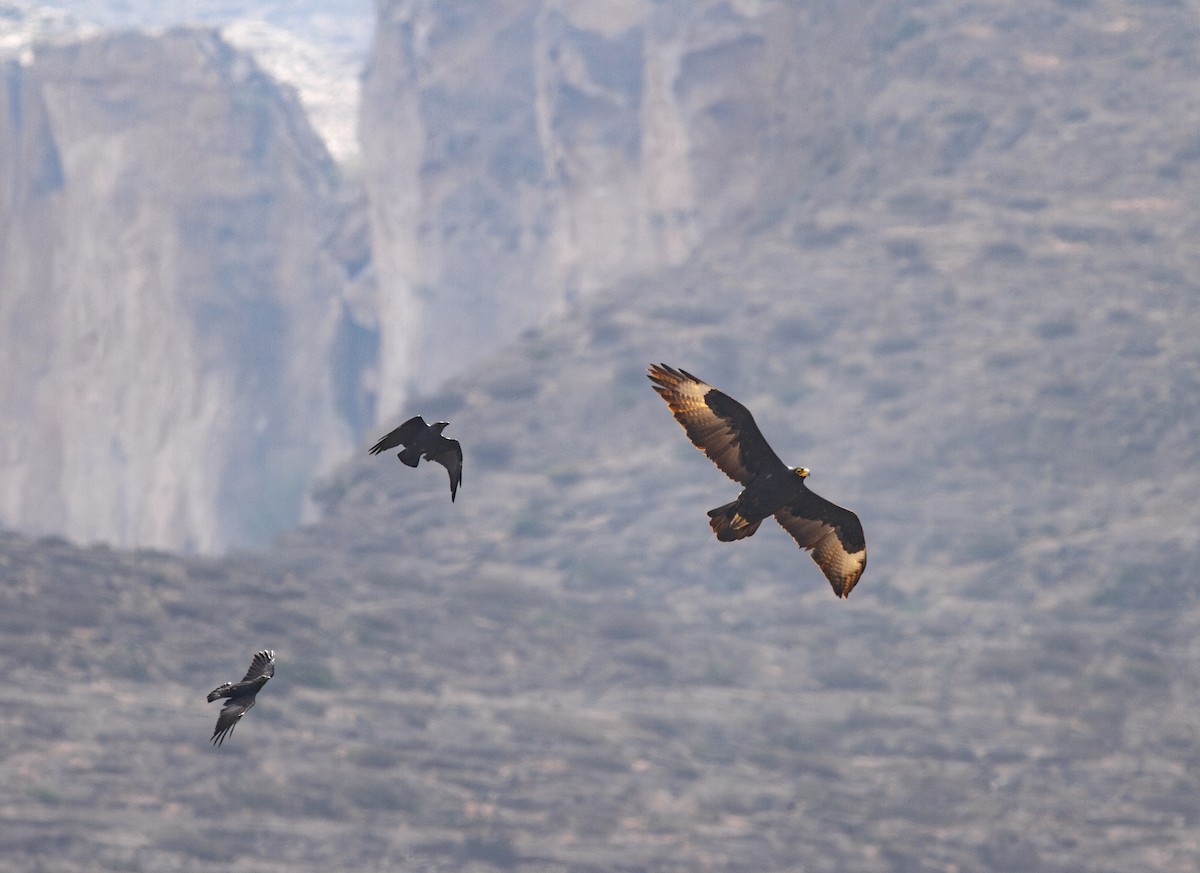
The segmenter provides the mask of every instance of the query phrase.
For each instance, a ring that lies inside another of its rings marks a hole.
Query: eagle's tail
[[[739,501],[734,501],[709,511],[710,525],[719,540],[725,542],[737,540],[753,535],[761,523],[762,519],[752,522],[748,520],[739,514]]]
[[[414,447],[405,447],[397,456],[400,461],[411,467],[417,467],[421,457],[421,451]]]

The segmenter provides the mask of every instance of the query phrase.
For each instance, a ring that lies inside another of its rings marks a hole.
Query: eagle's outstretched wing
[[[802,549],[810,550],[813,558],[828,579],[835,593],[841,598],[847,598],[865,569],[867,556],[863,528],[856,514],[823,498],[809,490],[800,482],[802,490],[789,505],[775,513],[776,520],[797,542]]]
[[[650,365],[648,377],[696,447],[702,450],[726,475],[746,486],[760,474],[786,467],[763,436],[748,409],[736,400],[684,370],[677,370],[664,364]]]

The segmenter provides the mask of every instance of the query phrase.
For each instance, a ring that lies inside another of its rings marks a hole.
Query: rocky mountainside
[[[615,282],[682,263],[705,241],[751,214],[766,214],[808,194],[835,166],[861,103],[873,29],[860,27],[863,10],[826,5],[769,4],[745,9],[724,2],[569,4],[508,0],[464,9],[440,4],[381,2],[371,62],[365,80],[361,130],[366,188],[370,202],[383,325],[415,325],[408,331],[385,330],[381,337],[381,409],[396,408],[411,389],[424,390],[573,302]],[[811,67],[813,57],[842,63],[836,81]]]
[[[1200,543],[1195,516],[1200,438],[1200,279],[1195,262],[1197,23],[1186,7],[1052,2],[906,5],[861,3],[854,21],[831,3],[689,6],[693,31],[756,27],[741,54],[703,53],[680,69],[725,71],[753,94],[790,84],[799,106],[694,95],[714,147],[730,141],[729,198],[689,219],[699,241],[663,267],[611,279],[498,350],[377,415],[387,426],[414,412],[448,419],[466,454],[463,487],[451,504],[444,470],[359,453],[320,480],[320,518],[259,549],[210,559],[0,536],[0,713],[0,870],[276,870],[633,871],[1193,871],[1200,846],[1200,760],[1194,714],[1200,687]],[[744,401],[785,460],[812,468],[811,487],[862,515],[871,557],[850,600],[836,601],[811,561],[773,525],[741,544],[716,543],[703,513],[737,491],[685,438],[643,376],[652,360],[686,367]],[[494,56],[468,33],[518,33],[529,20],[574,34],[558,59],[619,39],[570,3],[553,12],[494,4],[488,29],[464,11],[443,83]],[[446,186],[392,191],[433,201],[451,189],[486,194],[493,147],[482,133],[433,160],[398,152],[398,168]],[[203,696],[265,646],[277,651],[279,671],[220,751],[206,744],[217,715]],[[514,75],[503,54],[443,118],[469,131]],[[431,11],[412,4],[411,47],[447,45]],[[353,296],[360,337],[387,326],[366,283]],[[610,18],[628,32],[672,7],[619,4]],[[765,46],[789,59],[792,78],[754,74]],[[479,190],[444,173],[451,157],[479,176]],[[448,83],[408,108],[427,112],[454,93]],[[498,250],[482,245],[455,249],[466,263]],[[767,119],[810,112],[817,120],[773,127]],[[491,218],[457,230],[487,241]],[[499,284],[516,259],[492,258]],[[427,251],[449,252],[445,225]]]
[[[1188,461],[1197,417],[1163,413],[1150,391],[1190,366],[1174,351],[1192,328],[1185,305],[1151,351],[1127,320],[1082,315],[1116,302],[1085,293],[1118,265],[1065,262],[1057,305],[1072,305],[1081,326],[1049,329],[1032,290],[1010,320],[969,299],[948,306],[938,343],[892,341],[901,308],[854,306],[844,296],[891,271],[891,255],[865,232],[807,251],[766,233],[742,249],[736,275],[720,269],[728,252],[598,297],[415,404],[430,415],[448,416],[467,453],[464,487],[450,504],[444,470],[365,457],[341,469],[320,491],[325,519],[282,538],[274,549],[215,560],[73,548],[62,541],[0,540],[4,675],[10,676],[0,778],[8,793],[1,869],[204,870],[241,863],[263,870],[371,869],[588,871],[933,870],[1061,871],[1190,870],[1195,862],[1200,774],[1193,720],[1200,607],[1192,580],[1199,550],[1186,502],[1197,482]],[[659,357],[690,366],[748,403],[784,457],[813,466],[815,489],[858,510],[867,528],[872,561],[850,601],[841,602],[783,532],[767,525],[749,542],[722,545],[711,537],[703,512],[736,491],[687,441],[643,376],[641,363]],[[267,645],[278,653],[279,670],[234,736],[217,752],[205,744],[216,716],[202,696]],[[776,290],[797,268],[813,276],[806,298],[780,300]],[[1083,375],[1072,391],[1060,390],[1055,364],[1069,353]],[[985,337],[1002,328],[1014,338],[999,349]],[[765,358],[753,341],[755,325],[775,353]]]
[[[190,0],[3,0],[0,4],[0,52],[62,39],[70,33],[77,37],[100,30],[160,32],[181,26],[216,28],[229,43],[251,54],[259,65],[277,79],[295,88],[309,118],[335,160],[353,163],[358,153],[356,128],[360,74],[368,48],[373,12],[370,0],[211,0],[202,4]]]
[[[1037,3],[1014,16],[1001,5],[908,7],[889,4],[553,4],[513,1],[463,9],[440,4],[382,3],[364,91],[361,158],[350,181],[337,173],[288,93],[208,32],[116,37],[44,50],[29,64],[8,64],[7,205],[3,206],[5,322],[22,341],[9,343],[0,456],[0,521],[17,529],[120,544],[209,551],[266,541],[304,515],[313,480],[419,393],[430,391],[532,328],[609,288],[660,278],[699,259],[736,272],[760,234],[814,256],[778,292],[803,295],[815,270],[833,270],[823,252],[849,247],[868,259],[876,289],[858,304],[892,309],[893,346],[934,342],[968,298],[1011,321],[1014,282],[1052,286],[1073,258],[1105,262],[1104,290],[1123,269],[1146,268],[1136,298],[1086,313],[1121,323],[1131,345],[1151,350],[1175,300],[1159,291],[1190,270],[1179,245],[1188,238],[1192,158],[1190,22],[1171,7],[1120,16],[1090,4]],[[1040,330],[1065,352],[1087,327],[1081,314],[1047,294],[1037,296]],[[215,296],[229,315],[214,352],[207,322],[194,303]],[[322,20],[316,3],[263,9],[264,22],[291,14]],[[1078,378],[1064,356],[1056,388],[1065,411]],[[82,311],[61,325],[49,313],[108,304],[108,322]],[[83,108],[56,110],[49,82]],[[157,378],[134,377],[147,360]],[[78,154],[66,175],[59,154]],[[1019,360],[1015,347],[994,359]]]
[[[74,539],[211,551],[265,539],[300,520],[311,476],[352,443],[354,392],[338,383],[340,347],[353,332],[344,294],[367,255],[354,246],[354,205],[294,98],[210,31],[180,31],[153,37],[130,33],[42,49],[29,64],[9,62],[0,99],[0,258],[0,323],[5,331],[0,366],[8,375],[0,386],[0,520],[22,530],[60,533]]]

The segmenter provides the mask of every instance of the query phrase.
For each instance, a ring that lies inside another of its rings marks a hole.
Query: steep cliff
[[[39,51],[29,64],[7,63],[0,98],[0,365],[0,523],[29,531],[51,531],[82,541],[204,550],[257,541],[298,521],[311,475],[351,442],[331,366],[348,311],[340,302],[352,257],[334,247],[346,210],[332,162],[292,97],[211,32],[180,30],[157,36],[119,34]]]
[[[463,7],[397,0],[382,3],[370,68],[365,79],[361,134],[381,299],[382,345],[380,411],[390,414],[412,388],[426,389],[576,298],[626,277],[681,263],[712,230],[767,216],[820,182],[839,161],[845,116],[856,109],[854,73],[834,83],[808,68],[812,57],[830,58],[829,45],[838,45],[853,72],[855,55],[866,50],[858,16],[817,5],[703,3],[699,4],[504,2]]]

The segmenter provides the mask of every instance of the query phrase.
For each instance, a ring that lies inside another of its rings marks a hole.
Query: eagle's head
[[[802,480],[808,477],[810,473],[809,469],[806,467],[799,467],[797,468],[792,468],[792,472],[798,477]]]

